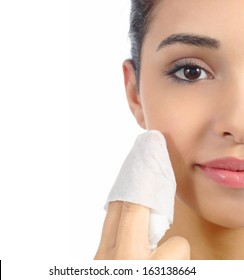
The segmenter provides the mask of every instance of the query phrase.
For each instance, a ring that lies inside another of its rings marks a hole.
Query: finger
[[[100,248],[102,248],[106,250],[114,247],[116,242],[118,227],[120,219],[121,211],[123,205],[123,201],[114,201],[109,203],[107,213],[104,222],[103,226],[101,239],[100,244]]]
[[[148,246],[149,248],[148,234],[149,236],[149,227],[150,209],[144,206],[132,203],[124,202],[121,211],[120,220],[118,229],[116,242],[116,246],[123,246],[122,250],[126,250],[127,247],[132,253],[133,248],[138,251],[138,244],[140,244],[141,248]]]
[[[177,236],[176,236],[169,239],[165,242],[152,253],[152,259],[155,260],[189,260],[190,258],[190,247],[189,243],[185,238]]]

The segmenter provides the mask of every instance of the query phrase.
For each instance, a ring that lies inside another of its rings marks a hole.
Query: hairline
[[[147,17],[145,26],[143,32],[143,36],[142,38],[140,47],[139,52],[139,63],[136,75],[136,78],[138,90],[139,93],[140,78],[141,66],[142,53],[142,50],[144,43],[146,37],[150,30],[152,23],[156,16],[157,12],[156,11],[157,6],[158,8],[159,3],[163,1],[164,0],[154,0],[154,4],[153,7]]]

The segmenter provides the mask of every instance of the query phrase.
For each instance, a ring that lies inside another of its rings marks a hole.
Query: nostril
[[[231,136],[232,134],[228,132],[224,132],[223,135],[224,136]]]
[[[227,132],[223,132],[223,137],[228,137],[234,139],[232,140],[239,144],[244,144],[244,138],[239,135],[234,135],[231,133]]]

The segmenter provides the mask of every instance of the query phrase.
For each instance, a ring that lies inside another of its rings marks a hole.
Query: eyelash
[[[207,70],[199,64],[195,62],[187,60],[188,61],[181,61],[175,62],[173,66],[169,69],[164,71],[165,76],[168,78],[172,79],[176,82],[181,83],[194,83],[204,79],[199,79],[199,78],[194,80],[184,79],[177,77],[176,74],[178,71],[183,70],[190,67],[195,68],[197,68],[206,73],[206,76],[209,76],[205,79],[213,79],[213,75]]]

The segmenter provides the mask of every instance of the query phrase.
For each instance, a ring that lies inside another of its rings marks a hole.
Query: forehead
[[[231,39],[232,36],[235,41],[237,36],[242,37],[242,29],[244,26],[244,0],[174,0],[162,0],[155,9],[155,15],[151,24],[149,34],[153,34],[155,36],[165,37],[175,33],[194,33],[211,36],[211,37],[226,38],[227,35]]]

